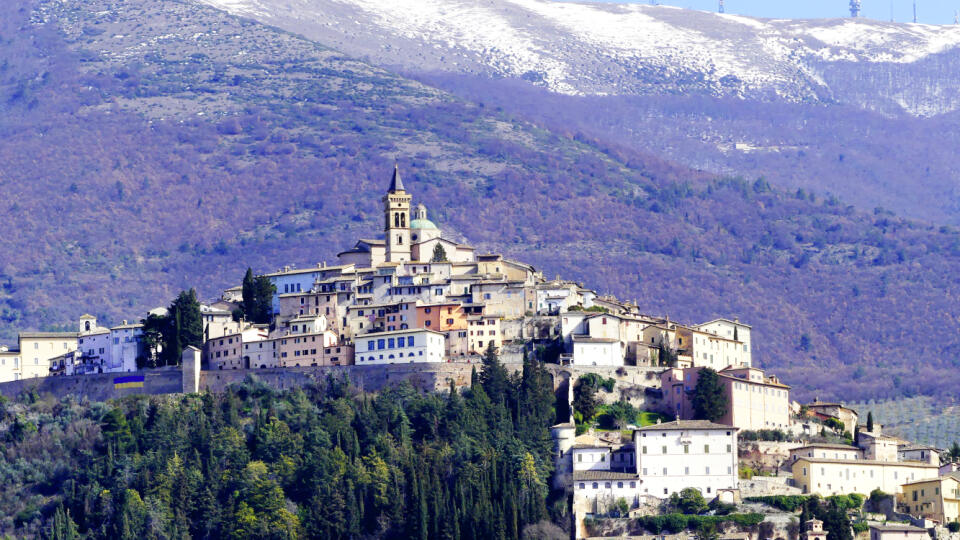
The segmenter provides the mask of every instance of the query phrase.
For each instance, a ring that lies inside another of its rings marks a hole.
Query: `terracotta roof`
[[[586,336],[576,336],[576,335],[572,337],[573,341],[577,342],[588,343],[618,343],[620,340],[605,338],[593,338]]]
[[[905,524],[890,524],[886,525],[870,525],[870,528],[885,532],[921,532],[926,533],[927,529]]]
[[[573,476],[574,481],[592,481],[621,480],[639,480],[637,473],[628,473],[609,471],[574,471]]]
[[[927,468],[938,469],[938,466],[917,462],[886,461],[850,459],[839,459],[821,458],[801,456],[796,462],[805,461],[812,463],[840,463],[864,465],[899,466]]]
[[[709,429],[724,430],[738,430],[740,429],[732,426],[719,424],[705,420],[676,420],[678,421],[667,422],[638,428],[636,431],[667,430]]]
[[[800,450],[807,448],[828,448],[832,449],[853,450],[861,450],[860,448],[855,446],[842,444],[828,443],[812,443],[796,448],[790,451]]]
[[[354,341],[365,338],[377,338],[383,336],[391,336],[403,334],[426,332],[446,337],[443,333],[432,330],[420,328],[411,328],[407,329],[385,332],[371,332],[366,334],[358,335],[353,337]]]

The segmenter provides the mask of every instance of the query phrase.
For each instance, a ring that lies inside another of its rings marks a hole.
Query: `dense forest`
[[[567,523],[565,497],[550,492],[553,463],[548,428],[554,421],[554,396],[549,375],[535,362],[526,362],[521,374],[512,375],[490,354],[472,389],[423,395],[404,385],[374,395],[361,392],[346,381],[332,378],[314,387],[277,392],[253,379],[222,394],[134,397],[106,403],[87,403],[28,394],[11,401],[0,398],[0,535],[59,539],[258,538],[346,538],[479,539],[567,538],[556,523]]]

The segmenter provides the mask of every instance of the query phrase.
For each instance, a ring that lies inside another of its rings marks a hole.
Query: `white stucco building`
[[[374,365],[378,364],[444,362],[446,346],[444,334],[430,330],[413,328],[404,330],[366,334],[355,338],[355,365]]]
[[[595,338],[587,336],[574,336],[572,340],[572,364],[580,366],[624,366],[624,361],[620,340],[608,338]]]
[[[701,420],[681,420],[639,428],[634,433],[637,469],[641,493],[663,498],[687,488],[696,488],[709,500],[721,490],[738,488],[737,428]]]

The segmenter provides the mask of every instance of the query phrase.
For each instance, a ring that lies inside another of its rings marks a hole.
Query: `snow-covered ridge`
[[[864,19],[774,20],[636,4],[581,3],[546,0],[198,0],[204,3],[304,34],[350,53],[406,68],[525,78],[554,91],[572,94],[642,94],[677,80],[681,90],[697,86],[700,90],[720,94],[764,94],[796,99],[836,97],[820,72],[823,63],[911,64],[960,46],[960,27],[887,23]]]

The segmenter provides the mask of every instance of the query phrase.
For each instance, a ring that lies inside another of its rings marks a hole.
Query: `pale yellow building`
[[[470,316],[467,320],[468,345],[469,353],[474,354],[482,354],[486,351],[487,347],[492,345],[495,350],[499,350],[502,346],[502,341],[499,317],[482,315],[483,316]]]
[[[44,377],[50,374],[50,360],[69,352],[77,350],[78,344],[78,332],[23,332],[19,334],[20,350],[20,378]]]
[[[907,483],[902,486],[902,493],[898,494],[898,500],[901,509],[913,516],[926,518],[942,523],[958,521],[960,517],[960,479],[952,475],[947,475],[937,478]]]
[[[901,486],[907,483],[927,479],[935,479],[938,475],[938,466],[912,462],[895,462],[868,460],[850,460],[801,457],[793,463],[792,468],[794,485],[802,490],[803,494],[817,494],[823,496],[854,493],[869,494],[875,489],[894,494],[901,493]]]

